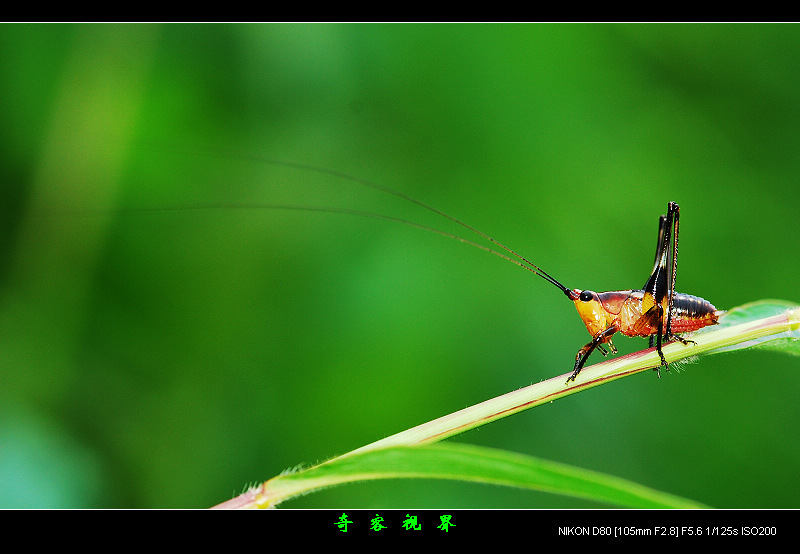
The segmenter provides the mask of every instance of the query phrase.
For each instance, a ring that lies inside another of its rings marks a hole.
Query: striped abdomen
[[[718,322],[718,318],[721,313],[711,303],[704,299],[699,297],[680,293],[676,293],[673,302],[673,308],[671,324],[671,332],[678,333],[693,331]]]

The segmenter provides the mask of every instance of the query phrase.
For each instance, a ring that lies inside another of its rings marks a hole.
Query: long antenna
[[[258,161],[280,166],[316,172],[329,175],[360,184],[367,187],[387,193],[412,203],[448,219],[493,243],[521,261],[514,260],[510,257],[463,238],[422,225],[392,217],[342,209],[320,208],[307,208],[319,211],[350,213],[396,221],[443,235],[490,252],[514,263],[536,274],[557,287],[569,297],[572,298],[573,292],[529,260],[497,240],[453,216],[401,192],[365,179],[346,174],[336,170],[306,164],[266,158],[250,158]],[[307,209],[297,206],[283,206],[283,209]]]

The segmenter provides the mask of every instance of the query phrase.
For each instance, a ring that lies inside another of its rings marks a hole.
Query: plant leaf
[[[797,305],[786,301],[770,299],[749,303],[730,310],[723,315],[715,329],[723,329],[737,325],[751,323],[784,315],[797,321],[798,315]],[[758,337],[712,350],[709,354],[732,351],[755,347],[778,351],[792,355],[800,355],[800,327],[795,327],[784,331]]]
[[[250,491],[252,507],[273,507],[280,502],[309,491],[354,481],[395,478],[417,478],[450,479],[524,488],[572,496],[629,508],[705,508],[701,504],[648,488],[630,481],[588,470],[505,451],[461,444],[449,443],[414,447],[401,446],[374,450],[338,458],[300,472],[281,475]],[[218,507],[241,507],[227,504]]]

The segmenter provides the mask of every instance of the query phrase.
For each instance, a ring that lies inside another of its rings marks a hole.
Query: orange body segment
[[[612,291],[599,293],[575,290],[571,296],[578,312],[592,337],[612,327],[626,336],[638,336],[647,337],[659,333],[658,327],[652,319],[642,316],[647,313],[643,301],[647,295],[641,290]],[[675,293],[673,301],[673,311],[671,321],[671,331],[676,333],[693,331],[718,322],[719,312],[711,303],[701,298],[687,294]],[[607,342],[610,336],[602,342]]]

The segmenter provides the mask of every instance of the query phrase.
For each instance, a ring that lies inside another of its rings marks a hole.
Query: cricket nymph
[[[615,327],[617,332],[630,337],[648,337],[658,332],[657,320],[641,317],[648,311],[642,309],[645,290],[632,290],[603,292],[583,291],[575,289],[573,300],[580,316],[590,334],[594,335],[611,327]],[[723,313],[705,299],[688,294],[674,293],[671,315],[671,330],[676,333],[691,332],[717,323],[719,315]]]

